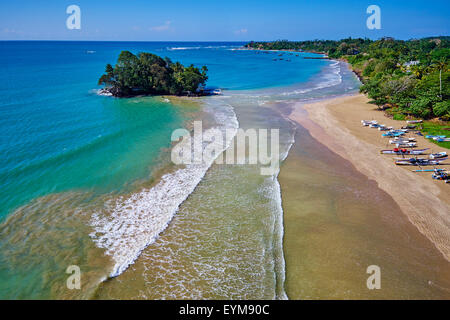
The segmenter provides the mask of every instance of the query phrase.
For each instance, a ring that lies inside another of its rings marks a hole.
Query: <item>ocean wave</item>
[[[208,49],[213,49],[232,48],[236,48],[240,46],[234,46],[224,45],[214,46],[208,45],[210,46],[200,46],[182,47],[167,47],[166,49],[170,51],[181,50],[191,50]]]
[[[339,61],[336,61],[328,66],[330,72],[326,72],[323,77],[322,81],[318,82],[316,85],[309,88],[295,90],[283,93],[280,95],[287,96],[299,94],[302,94],[313,91],[331,87],[338,85],[342,83],[341,67]]]
[[[100,96],[112,96],[112,92],[111,94],[108,90],[106,90],[103,88],[99,89],[93,89],[89,92],[92,93],[94,93]]]
[[[150,189],[145,189],[128,197],[119,198],[111,203],[106,203],[104,210],[93,214],[90,223],[94,230],[90,236],[98,247],[106,249],[105,253],[113,258],[115,263],[110,277],[118,276],[126,270],[139,256],[144,249],[155,241],[160,233],[165,230],[181,205],[195,189],[200,182],[215,159],[208,159],[207,163],[187,165],[183,168],[179,169],[172,173],[165,174],[157,185]],[[237,131],[238,125],[237,119],[232,107],[228,105],[227,109],[223,106],[219,109],[214,109],[214,115],[220,127],[205,130],[204,135],[210,130],[219,129],[223,132],[226,143],[217,147],[223,151],[227,149]],[[234,135],[225,135],[225,129],[234,129]]]
[[[177,50],[197,50],[203,48],[201,47],[169,47],[166,49],[170,51]]]

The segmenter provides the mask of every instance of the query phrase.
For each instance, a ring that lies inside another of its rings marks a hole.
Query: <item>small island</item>
[[[115,97],[130,97],[138,95],[203,95],[205,91],[203,89],[207,79],[207,67],[204,66],[200,69],[191,65],[187,67],[178,62],[174,63],[168,58],[162,58],[154,54],[143,52],[136,55],[128,51],[122,51],[119,56],[116,64],[114,67],[110,64],[106,65],[105,73],[99,78],[98,85],[106,85],[102,92]]]

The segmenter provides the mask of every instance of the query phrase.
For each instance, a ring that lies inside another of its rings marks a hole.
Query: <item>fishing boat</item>
[[[440,152],[436,153],[433,153],[429,155],[429,158],[432,159],[438,159],[445,158],[447,157],[447,153],[445,152]]]
[[[447,184],[450,180],[450,174],[447,172],[443,170],[439,170],[441,171],[434,171],[436,172],[432,174],[432,178],[438,180],[443,180],[447,182]]]
[[[390,140],[395,141],[402,141],[415,142],[416,140],[416,138],[414,137],[395,137],[395,138]]]
[[[436,168],[432,169],[424,169],[414,170],[411,172],[439,172],[447,170],[445,169],[439,169]]]
[[[383,133],[382,136],[385,137],[399,137],[405,134],[405,132],[393,131],[389,131],[391,132]]]
[[[440,162],[444,160],[434,160],[426,159],[414,158],[410,158],[408,159],[404,159],[395,161],[395,164],[398,165],[407,165],[422,166],[437,165],[441,165],[441,163]]]
[[[450,138],[434,138],[433,140],[437,141],[438,142],[450,142]]]
[[[390,141],[389,139],[389,144],[398,144],[403,145],[401,144],[408,145],[416,145],[416,141],[407,139],[391,139]],[[397,147],[398,149],[398,146]]]
[[[429,139],[433,139],[446,138],[446,136],[444,135],[439,135],[441,136],[435,135],[426,135],[425,138]]]
[[[375,120],[361,120],[362,125],[364,126],[368,126],[372,124],[377,124],[379,123]]]
[[[402,142],[398,143],[395,143],[396,147],[399,148],[413,148],[417,147],[417,143],[413,142]]]
[[[409,160],[414,159],[418,161],[426,160],[430,160],[429,158],[416,158],[418,157],[412,158],[406,158],[402,157],[402,158],[397,157],[393,159],[398,160]],[[447,160],[448,158],[448,156],[444,156],[446,157],[443,157],[439,159],[431,159],[431,160],[436,161],[440,161]]]
[[[422,120],[408,120],[407,123],[410,124],[414,124],[421,123],[424,121]]]
[[[424,154],[425,151],[429,149],[430,148],[422,149],[417,149],[411,150],[395,148],[391,150],[381,150],[380,153],[383,154],[387,154],[406,155],[419,155]]]

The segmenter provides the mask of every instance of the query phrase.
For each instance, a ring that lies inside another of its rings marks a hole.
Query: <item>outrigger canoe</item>
[[[438,169],[434,168],[436,169],[426,169],[414,170],[411,172],[441,172],[447,170],[445,169]]]
[[[395,161],[395,164],[398,165],[407,165],[420,166],[437,165],[441,165],[441,161],[445,160],[446,159],[438,160],[421,159],[413,158],[409,158],[411,159],[407,159],[399,160]]]
[[[445,152],[437,152],[439,153],[434,153],[429,155],[429,158],[432,159],[438,159],[445,158],[447,157],[447,153]]]
[[[399,157],[393,159],[397,160],[408,161],[413,161],[413,159],[414,159],[420,162],[423,162],[423,160],[430,161],[428,160],[433,161],[438,161],[438,160],[432,160],[424,158],[397,158]],[[446,159],[448,158],[446,155],[446,157],[439,159],[439,161],[448,160]]]
[[[389,131],[391,132],[383,133],[382,136],[385,137],[399,137],[405,134],[405,132],[395,132]]]
[[[367,126],[371,125],[378,124],[378,121],[374,120],[361,120],[361,122],[363,126]]]
[[[439,170],[441,171],[436,171],[434,172],[436,173],[432,174],[432,178],[438,180],[443,180],[447,183],[449,183],[450,181],[450,174],[447,172],[443,170]]]
[[[414,124],[421,123],[424,121],[422,120],[408,120],[407,123],[410,124]]]
[[[425,151],[429,150],[429,148],[423,149],[419,149],[411,150],[395,148],[391,150],[381,150],[380,153],[383,154],[387,154],[406,155],[419,155],[424,154]]]

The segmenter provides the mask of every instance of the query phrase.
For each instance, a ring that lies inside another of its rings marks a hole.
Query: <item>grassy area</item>
[[[421,131],[424,136],[429,135],[435,135],[440,136],[445,135],[446,137],[450,137],[450,122],[440,121],[441,122],[431,121],[425,121],[418,125],[417,129]],[[385,114],[390,117],[394,120],[398,120],[402,121],[407,120],[406,115],[402,114],[400,110],[396,107],[385,110]],[[427,139],[430,141],[444,148],[450,149],[450,142],[438,142],[432,139]]]
[[[385,112],[386,115],[393,118],[393,120],[398,120],[403,121],[401,120],[406,120],[406,115],[401,112],[398,108],[393,107],[393,108],[386,109]]]
[[[450,123],[438,123],[430,121],[425,121],[424,123],[420,124],[419,128],[423,135],[444,135],[448,137],[450,137]],[[437,142],[432,139],[427,139],[430,141],[440,146],[445,148],[450,149],[450,142]]]

